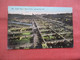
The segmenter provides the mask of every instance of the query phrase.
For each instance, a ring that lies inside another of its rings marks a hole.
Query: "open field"
[[[71,13],[67,13],[65,14],[50,14],[34,15],[26,15],[12,14],[8,14],[8,49],[27,49],[42,48],[62,48],[73,47],[73,34],[72,19],[72,15]]]

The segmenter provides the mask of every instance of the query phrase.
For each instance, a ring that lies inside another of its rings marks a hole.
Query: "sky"
[[[21,14],[26,15],[39,14],[54,14],[67,13],[72,13],[72,8],[70,7],[38,7],[24,6],[8,6],[8,14]]]

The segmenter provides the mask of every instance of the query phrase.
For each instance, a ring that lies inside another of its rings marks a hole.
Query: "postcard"
[[[36,7],[32,6],[34,7],[30,6],[8,6],[8,49],[39,49],[54,48],[72,48],[73,46],[73,27],[72,12],[72,8],[70,7]]]

